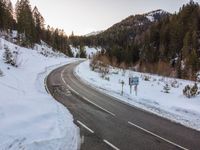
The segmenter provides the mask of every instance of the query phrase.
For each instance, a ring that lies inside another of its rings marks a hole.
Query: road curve
[[[125,104],[118,101],[114,98],[100,92],[85,84],[73,75],[74,68],[81,62],[77,62],[72,64],[66,65],[56,69],[49,74],[46,81],[47,87],[53,97],[69,109],[74,118],[74,122],[80,127],[81,135],[81,149],[84,150],[145,150],[162,150],[189,149],[200,150],[200,132],[194,130],[183,126],[134,107]]]

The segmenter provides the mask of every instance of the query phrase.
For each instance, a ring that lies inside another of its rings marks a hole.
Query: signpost
[[[135,86],[135,88],[134,88],[136,96],[137,96],[137,87],[139,84],[139,77],[129,77],[130,93],[131,95],[132,91],[132,86]]]

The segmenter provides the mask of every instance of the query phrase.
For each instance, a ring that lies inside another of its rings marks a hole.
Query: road
[[[102,93],[85,84],[76,77],[73,73],[74,68],[81,62],[77,62],[75,63],[63,66],[52,71],[47,78],[47,85],[48,89],[55,99],[64,105],[73,115],[75,124],[80,127],[81,139],[81,150],[152,150],[164,150],[187,149],[200,150],[200,133],[194,130],[160,117],[138,108],[127,105],[119,101],[112,97]]]

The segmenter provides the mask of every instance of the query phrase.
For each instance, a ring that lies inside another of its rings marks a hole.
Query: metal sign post
[[[135,94],[137,97],[137,91],[138,93],[137,89],[137,85],[135,85]]]
[[[129,77],[130,93],[131,95],[132,91],[131,93],[132,89],[132,86],[134,86],[134,88],[136,96],[137,96],[137,87],[139,84],[139,77]]]
[[[130,85],[130,94],[132,94],[132,85]]]

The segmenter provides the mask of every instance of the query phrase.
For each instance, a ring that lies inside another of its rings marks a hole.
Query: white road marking
[[[117,150],[121,150],[115,146],[111,143],[104,139],[103,142],[104,142],[114,149]]]
[[[117,116],[115,114],[105,109],[91,101],[87,98],[83,96],[82,96],[76,91],[72,88],[70,88],[72,87],[68,85],[64,79],[63,75],[65,70],[65,68],[61,73],[61,78],[62,80],[69,89],[74,92],[74,93],[82,98],[91,104],[106,112],[113,116]]]
[[[67,85],[66,81],[64,79],[63,75],[65,70],[64,69],[61,73],[61,78],[63,82]]]
[[[87,130],[92,133],[94,133],[94,131],[92,130],[84,124],[78,120],[77,121],[78,125],[79,124]]]
[[[69,89],[77,95],[80,96],[80,94],[69,86],[70,85],[66,84]]]
[[[183,150],[190,150],[186,148],[179,145],[175,143],[160,136],[156,134],[141,127],[129,121],[128,120],[128,124],[129,124],[147,133],[162,140],[166,142],[179,148]]]
[[[81,139],[81,144],[85,143],[84,142],[84,136],[82,136]]]
[[[72,91],[76,94],[80,96],[80,94],[74,90],[68,85],[64,79],[64,76],[63,76],[65,69],[61,72],[61,78],[64,83],[68,88],[69,89]]]
[[[117,116],[115,114],[105,109],[91,101],[87,98],[83,96],[82,98],[91,104],[106,112],[113,116]]]

